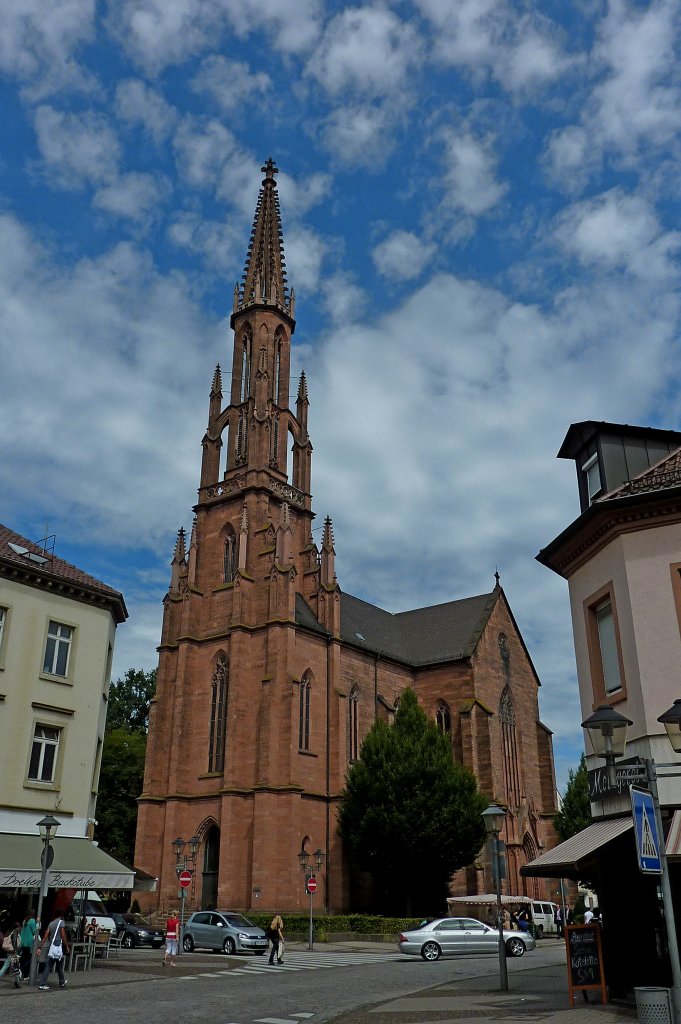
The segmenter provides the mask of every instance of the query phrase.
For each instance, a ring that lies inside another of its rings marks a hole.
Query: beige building
[[[112,859],[92,859],[93,844],[86,840],[92,835],[116,626],[128,618],[123,595],[7,528],[0,525],[0,779],[0,888],[31,886],[40,863],[40,843],[36,824],[45,814],[55,816],[60,823],[56,845],[52,885],[67,884],[57,876],[58,870],[69,873],[68,881],[77,881],[74,872],[88,869],[87,887],[103,882],[104,876],[121,869]],[[30,847],[19,836],[34,837],[35,861]]]
[[[681,825],[680,755],[674,753],[659,718],[681,695],[681,432],[589,421],[571,425],[558,455],[575,461],[582,513],[538,555],[539,561],[568,580],[582,719],[590,718],[599,706],[607,705],[630,721],[624,758],[631,774],[639,771],[645,781],[645,768],[638,759],[653,759],[657,765],[658,787],[678,924],[681,887],[679,832]],[[668,984],[670,977],[658,876],[640,873],[636,854],[629,782],[621,774],[614,787],[602,759],[595,756],[589,738],[585,739],[593,824],[522,869],[527,876],[588,880],[597,891],[604,920],[604,949],[606,976],[612,994],[626,995],[633,985]],[[631,970],[630,937],[632,914],[637,926],[635,969]]]

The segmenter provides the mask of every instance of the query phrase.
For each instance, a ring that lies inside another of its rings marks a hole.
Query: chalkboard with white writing
[[[568,965],[568,979],[571,1001],[574,1006],[573,991],[580,990],[601,989],[602,1001],[606,1003],[600,924],[567,926],[565,931]]]

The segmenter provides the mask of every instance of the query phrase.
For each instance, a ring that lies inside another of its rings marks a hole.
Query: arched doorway
[[[201,905],[203,909],[215,909],[217,905],[220,843],[220,829],[214,825],[206,834],[204,844],[204,859],[202,877],[202,892]]]

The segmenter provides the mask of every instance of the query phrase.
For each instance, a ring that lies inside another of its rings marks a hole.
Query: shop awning
[[[54,857],[48,872],[48,886],[54,888],[91,889],[96,890],[113,889],[132,890],[135,885],[135,870],[116,860],[86,838],[56,836],[50,843],[54,851]],[[39,835],[11,833],[0,833],[0,888],[39,888],[41,877],[41,856],[44,846]]]
[[[539,877],[568,878],[572,876],[579,877],[584,865],[597,850],[633,827],[633,821],[631,817],[605,819],[593,822],[588,827],[519,869],[522,876]]]

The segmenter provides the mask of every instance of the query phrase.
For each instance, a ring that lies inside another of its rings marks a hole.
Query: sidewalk
[[[460,979],[344,1014],[333,1019],[333,1024],[435,1024],[440,1021],[455,1024],[483,1024],[496,1021],[540,1021],[544,1024],[617,1024],[637,1019],[636,1009],[624,1006],[600,1005],[598,993],[589,993],[589,1003],[585,1003],[582,992],[575,993],[575,1007],[570,1008],[565,963],[514,971],[510,981],[510,992],[500,992],[498,977]]]

